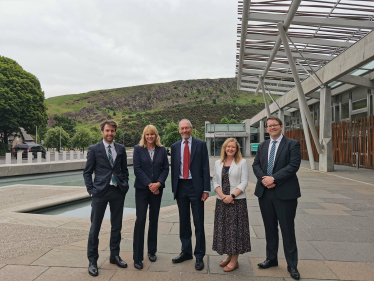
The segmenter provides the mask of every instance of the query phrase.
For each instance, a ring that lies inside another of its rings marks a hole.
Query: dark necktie
[[[277,141],[273,141],[272,144],[272,145],[269,157],[268,165],[267,170],[267,174],[268,176],[272,176],[274,163],[275,153],[276,145]]]
[[[113,156],[112,154],[111,147],[109,144],[108,149],[108,155],[111,166],[113,169],[114,163]],[[112,182],[114,186],[117,186],[116,180],[113,174],[112,175]]]
[[[184,141],[185,145],[184,149],[183,162],[183,178],[186,179],[189,177],[190,158],[190,153],[188,143],[188,141]]]

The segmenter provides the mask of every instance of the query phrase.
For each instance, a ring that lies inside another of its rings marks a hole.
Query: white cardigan
[[[234,160],[233,160],[229,170],[230,194],[234,192],[236,188],[241,189],[242,193],[234,199],[241,199],[246,198],[245,190],[248,184],[249,174],[248,168],[246,160],[242,159],[237,165]],[[220,160],[217,160],[215,163],[213,178],[213,185],[215,190],[218,186],[222,188],[222,173],[223,163],[220,163]],[[222,199],[218,196],[217,197],[218,199]]]

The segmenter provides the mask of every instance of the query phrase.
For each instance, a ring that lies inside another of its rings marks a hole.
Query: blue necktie
[[[113,156],[112,154],[111,147],[109,144],[108,149],[108,154],[110,163],[113,169],[114,163]],[[113,174],[112,175],[112,182],[114,186],[117,186],[116,180]]]
[[[276,145],[277,141],[273,141],[270,153],[268,164],[267,170],[267,174],[268,176],[272,176],[274,163],[275,153]]]

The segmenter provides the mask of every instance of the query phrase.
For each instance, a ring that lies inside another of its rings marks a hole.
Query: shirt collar
[[[188,140],[187,140],[190,145],[192,142],[192,136],[190,136]],[[182,139],[182,143],[184,144],[185,139]]]
[[[108,148],[109,144],[107,143],[103,140],[103,143],[106,149]],[[114,143],[113,141],[111,145],[110,143],[112,149],[113,146],[114,148]]]
[[[274,140],[270,137],[272,143],[272,141],[277,141],[277,143],[280,143],[283,137],[283,134],[281,134],[279,138],[278,136],[278,138]]]

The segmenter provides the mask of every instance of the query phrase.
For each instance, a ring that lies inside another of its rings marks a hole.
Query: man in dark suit
[[[300,145],[298,141],[287,138],[282,135],[283,124],[281,120],[275,117],[268,117],[266,123],[266,131],[270,134],[270,139],[263,142],[259,145],[253,165],[253,171],[258,180],[256,185],[255,194],[259,199],[259,204],[264,223],[266,238],[266,260],[257,266],[263,269],[278,265],[277,255],[279,239],[278,234],[278,221],[282,232],[284,252],[288,267],[287,268],[293,278],[297,280],[301,278],[297,269],[298,257],[294,225],[294,221],[296,214],[297,202],[297,198],[301,196],[299,183],[296,174],[300,166],[301,158]]]
[[[128,182],[129,176],[127,166],[127,159],[125,147],[123,145],[113,142],[117,127],[117,122],[110,120],[106,120],[100,124],[103,141],[89,147],[87,155],[87,160],[83,175],[88,193],[92,196],[91,225],[89,235],[87,252],[89,263],[88,273],[92,276],[97,276],[98,272],[97,261],[99,256],[98,251],[99,238],[98,238],[102,222],[106,208],[109,202],[111,215],[110,262],[120,267],[124,268],[128,265],[119,257],[123,213],[124,199],[129,187]],[[92,175],[94,171],[96,178],[92,182]]]
[[[179,211],[180,231],[180,238],[182,245],[180,255],[172,260],[173,263],[179,263],[193,258],[192,253],[192,246],[191,239],[192,233],[190,221],[190,208],[192,211],[195,229],[196,243],[194,253],[196,259],[195,270],[202,270],[204,267],[203,257],[206,251],[204,224],[204,201],[208,198],[210,190],[210,180],[209,161],[206,143],[190,136],[193,130],[191,122],[186,119],[179,121],[179,132],[182,136],[182,140],[175,143],[171,146],[171,164],[172,190],[174,194],[174,199],[176,199]]]

